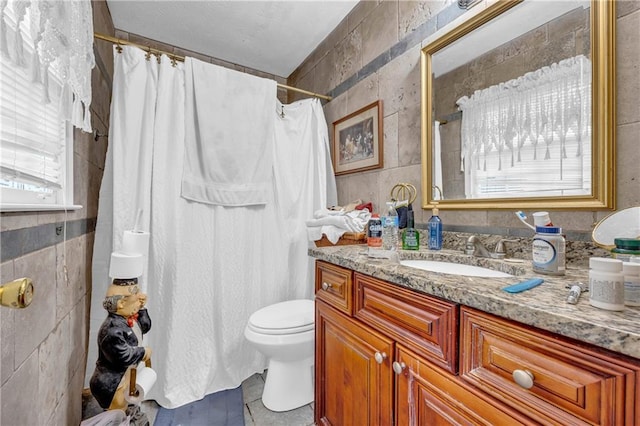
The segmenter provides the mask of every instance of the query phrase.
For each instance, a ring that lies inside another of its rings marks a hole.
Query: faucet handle
[[[502,258],[506,256],[506,251],[504,243],[509,242],[518,242],[518,240],[510,239],[500,239],[496,244],[494,251],[494,254],[498,256],[496,257]]]

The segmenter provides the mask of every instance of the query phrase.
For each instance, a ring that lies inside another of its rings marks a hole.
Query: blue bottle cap
[[[560,227],[544,227],[536,226],[536,233],[549,234],[558,234],[562,233],[562,228]]]

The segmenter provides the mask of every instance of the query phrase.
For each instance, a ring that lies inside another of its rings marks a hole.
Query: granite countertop
[[[568,267],[564,276],[543,275],[532,271],[530,262],[514,263],[502,260],[479,258],[448,250],[432,251],[423,248],[419,251],[398,251],[400,259],[444,260],[487,267],[516,275],[508,278],[488,278],[454,275],[427,271],[401,265],[397,261],[370,258],[366,255],[367,245],[344,245],[309,249],[310,256],[411,289],[458,303],[568,337],[640,359],[640,307],[628,307],[622,312],[609,311],[592,307],[589,303],[588,293],[583,293],[576,305],[566,303],[568,292],[567,285],[581,282],[588,288],[588,270],[584,268]],[[546,281],[539,286],[520,293],[512,294],[502,291],[502,287],[538,276]]]

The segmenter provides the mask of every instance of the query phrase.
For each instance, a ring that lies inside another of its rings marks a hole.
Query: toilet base
[[[299,361],[281,362],[273,359],[269,361],[267,376],[262,396],[262,401],[265,407],[272,411],[279,412],[292,410],[310,403],[314,400],[314,357],[312,356]]]

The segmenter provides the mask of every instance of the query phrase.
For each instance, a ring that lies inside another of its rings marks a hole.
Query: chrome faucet
[[[468,237],[465,247],[464,252],[468,255],[472,255],[478,257],[485,257],[489,258],[492,257],[488,250],[482,243],[478,237],[474,235]]]
[[[478,257],[501,259],[505,258],[506,252],[504,242],[517,242],[517,240],[502,239],[498,241],[493,252],[489,252],[489,250],[485,247],[477,236],[473,235],[467,238],[467,240],[464,251],[468,255],[472,255]]]

